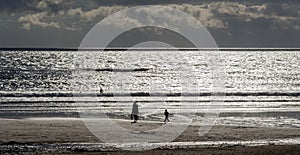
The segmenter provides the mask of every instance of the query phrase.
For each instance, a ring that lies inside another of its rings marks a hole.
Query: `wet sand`
[[[0,153],[19,153],[17,150],[9,148],[5,150],[6,145],[10,147],[15,145],[18,146],[42,144],[83,143],[101,143],[85,126],[79,119],[68,119],[0,119],[0,143],[1,149]],[[253,127],[231,126],[214,126],[205,136],[199,137],[198,134],[198,126],[192,125],[187,128],[184,133],[174,140],[174,142],[196,142],[219,141],[235,141],[268,140],[294,138],[300,138],[300,128],[273,128]],[[287,145],[278,145],[271,143],[267,145],[257,146],[225,145],[222,145],[211,147],[194,148],[184,147],[180,149],[176,148],[172,149],[159,149],[140,152],[130,152],[126,151],[110,152],[103,152],[101,153],[114,154],[175,154],[238,154],[278,154],[287,153],[294,154],[300,151],[300,145],[289,144]],[[148,123],[150,122],[140,122],[136,124],[131,124],[129,120],[123,121],[116,120],[117,123],[126,128],[139,131],[152,129],[163,124],[159,122]],[[91,154],[98,154],[97,153],[83,149],[76,149],[74,150],[53,150],[49,152],[49,150],[40,150],[40,153],[68,153],[72,154],[76,153],[80,154],[84,152]],[[34,153],[29,151],[31,150],[24,151],[28,153]],[[18,152],[10,152],[14,150]]]
[[[142,151],[134,152],[130,151],[114,152],[84,152],[84,154],[93,155],[146,155],[254,155],[252,154],[259,155],[269,155],[267,154],[278,155],[288,154],[291,155],[299,155],[300,150],[300,146],[298,145],[290,145],[286,146],[256,146],[248,147],[240,146],[230,147],[214,148],[192,149],[185,149],[163,150],[156,150]],[[76,155],[83,154],[83,152],[78,151],[80,152],[64,152],[60,154],[69,154]],[[61,153],[56,153],[59,154]]]

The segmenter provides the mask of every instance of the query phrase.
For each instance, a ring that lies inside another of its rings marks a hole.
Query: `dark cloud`
[[[1,0],[0,3],[0,8],[1,12],[10,12],[21,11],[31,9],[33,8],[29,6],[31,6],[29,1],[25,0]]]
[[[274,24],[270,20],[258,19],[254,20],[251,22],[241,22],[237,20],[231,19],[230,24],[226,30],[222,30],[210,29],[211,34],[215,39],[219,47],[273,47],[299,48],[299,42],[298,42],[300,31],[292,29],[273,29],[269,28]]]
[[[26,5],[27,1],[25,0],[13,0],[7,1],[4,0],[0,1],[0,8],[3,10],[9,10],[13,8],[18,8],[22,6],[22,5]]]
[[[209,0],[205,1],[193,0],[150,0],[146,1],[120,0],[6,0],[1,0],[0,3],[0,42],[0,46],[32,46],[71,47],[69,46],[77,47],[82,38],[89,30],[95,24],[105,17],[115,12],[127,7],[139,5],[153,5],[158,4],[170,6],[186,12],[193,16],[203,23],[213,35],[219,45],[226,47],[263,47],[300,47],[300,45],[294,40],[300,40],[300,2],[297,0],[263,0],[257,1],[243,0],[239,1],[229,0],[224,1],[220,0]],[[29,40],[25,38],[36,38],[33,40]]]

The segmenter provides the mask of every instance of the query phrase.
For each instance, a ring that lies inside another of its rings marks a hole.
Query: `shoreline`
[[[83,153],[93,154],[97,152],[120,155],[128,153],[128,151],[118,150],[118,147],[132,147],[129,145],[133,145],[141,149],[154,145],[158,149],[150,150],[141,150],[134,152],[129,151],[129,154],[135,153],[138,154],[162,154],[166,153],[181,154],[191,152],[186,154],[198,154],[198,152],[215,153],[224,153],[233,154],[237,152],[241,154],[252,154],[259,150],[264,151],[269,150],[275,150],[282,153],[290,152],[294,150],[300,151],[300,128],[280,128],[258,127],[236,126],[227,126],[221,125],[213,126],[211,130],[205,135],[201,137],[197,136],[199,125],[195,124],[190,125],[182,134],[170,143],[149,143],[144,145],[129,144],[110,144],[102,142],[90,132],[79,118],[58,118],[41,118],[19,119],[0,119],[0,153],[6,154],[17,153],[43,153],[55,154],[64,153],[77,154]],[[154,127],[159,127],[163,123],[156,121],[140,121],[134,125],[130,124],[130,120],[121,120],[115,119],[116,123],[125,128],[137,131],[150,129]]]

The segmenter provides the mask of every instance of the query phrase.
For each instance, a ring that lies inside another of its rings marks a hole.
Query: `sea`
[[[0,50],[0,118],[22,119],[27,118],[79,118],[81,112],[103,112],[111,118],[124,119],[130,119],[131,109],[134,101],[139,105],[140,119],[150,121],[164,121],[163,112],[168,109],[171,121],[179,118],[178,115],[185,115],[196,121],[203,118],[205,114],[217,112],[218,117],[214,123],[219,125],[296,128],[300,128],[300,49],[243,49],[235,48],[218,50],[200,49],[195,50],[187,49],[178,51],[161,49],[150,50],[142,49],[130,51],[118,49],[110,50],[73,50],[5,49]]]

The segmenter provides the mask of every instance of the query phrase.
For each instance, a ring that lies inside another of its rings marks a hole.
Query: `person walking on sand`
[[[169,113],[166,108],[164,114],[165,116],[165,121],[164,119],[165,124],[168,120],[168,122],[171,120],[168,119],[169,115]]]
[[[131,119],[135,120],[131,123],[137,123],[138,117],[139,112],[137,102],[134,102],[132,108]]]

